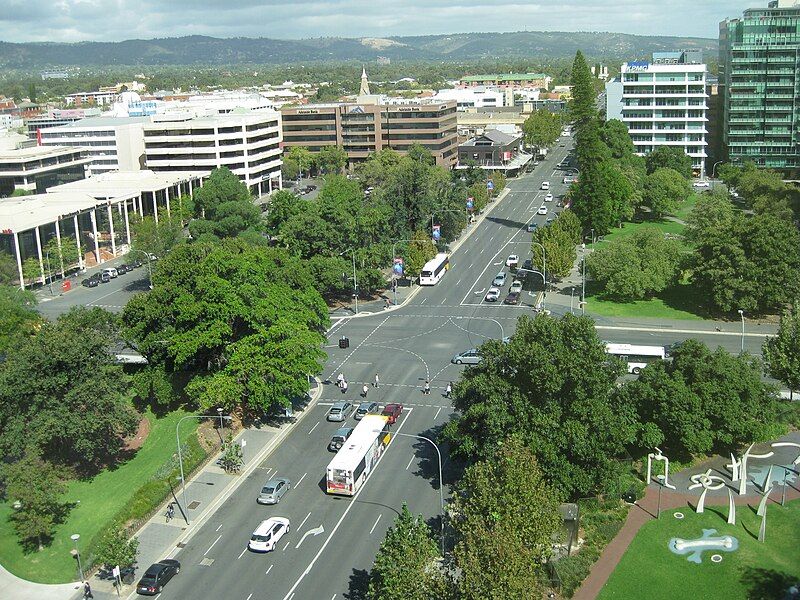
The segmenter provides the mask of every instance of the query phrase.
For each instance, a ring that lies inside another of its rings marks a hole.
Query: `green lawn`
[[[674,216],[682,221],[686,221],[691,212],[694,208],[699,198],[697,193],[691,195],[688,199],[674,214]]]
[[[113,470],[102,472],[90,480],[70,482],[65,501],[78,503],[69,514],[65,523],[59,526],[51,545],[40,552],[25,554],[16,541],[16,535],[8,518],[12,508],[7,504],[0,504],[0,563],[8,570],[21,578],[42,583],[62,583],[74,580],[77,576],[76,562],[69,553],[73,546],[70,535],[76,533],[82,535],[79,544],[82,549],[131,499],[138,488],[152,477],[172,456],[176,451],[175,427],[178,420],[187,413],[177,411],[160,418],[147,414],[151,424],[151,431],[145,443],[132,459]],[[181,424],[181,441],[198,427],[199,420],[190,419]]]
[[[673,515],[677,510],[663,511],[660,520],[647,523],[640,530],[599,595],[600,600],[623,600],[643,598],[671,600],[676,598],[741,600],[781,599],[786,588],[800,579],[800,501],[793,501],[782,507],[777,504],[769,504],[765,544],[757,541],[760,519],[755,514],[755,507],[737,506],[737,526],[726,524],[727,507],[709,507],[703,515],[696,515],[691,508],[679,509],[686,517],[682,520],[675,519]],[[671,538],[695,539],[701,537],[704,529],[716,529],[716,535],[732,535],[738,539],[739,547],[735,552],[705,551],[700,564],[687,561],[687,556],[673,554],[667,546]],[[724,557],[720,563],[714,564],[709,558],[716,553]]]

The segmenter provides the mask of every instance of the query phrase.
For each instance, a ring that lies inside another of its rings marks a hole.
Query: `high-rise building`
[[[706,65],[702,63],[702,55],[699,51],[655,52],[651,61],[636,61],[623,64],[620,77],[606,83],[606,119],[619,119],[627,126],[637,155],[643,156],[662,146],[679,148],[691,157],[694,174],[700,177],[705,176],[705,160],[707,156],[707,114]]]
[[[724,20],[720,24],[719,81],[723,98],[723,147],[727,152],[727,159],[735,165],[750,161],[761,167],[788,170],[800,167],[800,133],[797,128],[800,117],[800,10],[800,0],[771,0],[766,8],[746,9],[741,18]]]

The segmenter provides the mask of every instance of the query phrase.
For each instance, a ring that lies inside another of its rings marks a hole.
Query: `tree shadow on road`
[[[510,228],[517,229],[527,226],[527,222],[520,222],[520,221],[503,218],[499,217],[489,216],[485,218],[487,220]]]
[[[348,592],[344,593],[344,598],[348,600],[367,600],[368,596],[369,580],[369,571],[362,569],[353,569],[353,570],[350,576]]]
[[[447,486],[455,483],[462,475],[464,466],[461,462],[451,460],[449,454],[449,445],[441,439],[441,433],[444,425],[437,425],[417,434],[428,438],[438,445],[442,456],[442,475],[445,486],[445,495],[447,495]],[[415,454],[419,459],[418,467],[413,474],[427,479],[430,483],[431,487],[438,491],[439,487],[439,466],[438,457],[434,448],[429,442],[417,438],[413,444]]]

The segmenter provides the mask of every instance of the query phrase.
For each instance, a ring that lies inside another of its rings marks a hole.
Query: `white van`
[[[541,190],[549,190],[550,188],[550,182],[548,181],[543,181],[541,185]]]
[[[110,267],[112,268],[107,268],[103,269],[103,273],[107,273],[110,278],[117,278],[118,276],[118,271],[116,268]]]

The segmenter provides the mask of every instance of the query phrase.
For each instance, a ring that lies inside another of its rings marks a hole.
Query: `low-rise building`
[[[509,134],[496,129],[487,129],[481,134],[458,146],[459,160],[458,168],[467,168],[471,166],[477,166],[485,170],[494,171],[501,171],[511,176],[515,175],[531,160],[532,156],[522,151],[523,143],[522,134]]]
[[[37,146],[24,135],[11,133],[0,137],[0,197],[11,196],[15,190],[43,193],[48,187],[85,178],[87,166],[91,161],[85,148],[77,147],[51,147]]]
[[[93,105],[98,106],[111,105],[119,94],[115,89],[110,91],[81,92],[69,94],[65,96],[65,104],[68,106],[91,106]]]
[[[533,87],[538,88],[549,89],[552,79],[550,76],[542,73],[509,73],[507,74],[494,74],[474,75],[462,77],[459,81],[458,85],[463,88],[479,86],[494,86],[502,88],[529,88]]]
[[[493,108],[509,106],[513,106],[514,102],[514,91],[509,89],[502,90],[483,87],[472,87],[465,89],[443,89],[438,91],[431,99],[435,101],[455,101],[459,111],[466,110],[472,108]]]
[[[82,119],[100,116],[101,110],[95,106],[91,108],[63,109],[51,109],[47,114],[32,118],[25,121],[25,125],[28,137],[34,140],[42,141],[38,131],[71,124]]]

